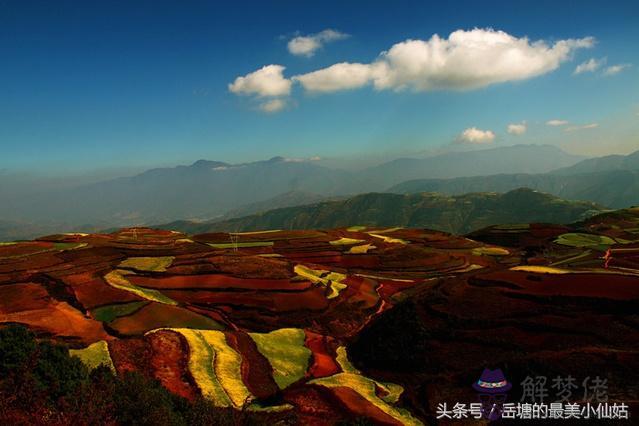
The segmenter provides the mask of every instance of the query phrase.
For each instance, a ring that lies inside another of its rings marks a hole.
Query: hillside
[[[497,223],[545,222],[569,223],[591,215],[603,209],[593,203],[565,201],[553,196],[522,188],[504,194],[490,193],[475,193],[458,196],[449,196],[433,193],[407,194],[369,193],[342,200],[273,210],[263,213],[240,218],[208,223],[178,222],[161,225],[161,229],[174,229],[190,233],[197,233],[221,231],[236,232],[270,229],[324,229],[357,225],[388,227],[395,226],[433,229],[456,233],[464,233]]]

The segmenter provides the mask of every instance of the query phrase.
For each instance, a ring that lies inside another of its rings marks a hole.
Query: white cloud
[[[573,74],[577,75],[586,72],[593,72],[600,68],[605,62],[605,58],[599,59],[592,58],[580,64],[574,70]]]
[[[491,143],[495,140],[495,135],[492,131],[488,130],[482,130],[475,127],[471,127],[464,130],[457,138],[457,142],[461,143],[476,144],[486,144]]]
[[[347,38],[349,35],[332,29],[328,29],[318,33],[305,36],[298,36],[290,40],[287,45],[289,52],[294,55],[310,57],[314,55],[317,50],[327,43]]]
[[[520,135],[524,134],[527,130],[527,125],[525,121],[521,123],[513,123],[508,125],[507,128],[507,132],[510,134],[516,135]]]
[[[630,67],[630,64],[616,64],[618,65],[613,65],[608,67],[604,70],[603,75],[608,76],[616,75],[625,69]]]
[[[366,64],[344,62],[332,65],[332,66],[302,75],[295,76],[291,79],[300,83],[308,92],[321,93],[326,93],[357,88],[368,84],[371,78],[371,66]]]
[[[283,76],[284,67],[280,65],[267,65],[258,70],[243,76],[237,77],[234,82],[228,85],[229,90],[233,93],[241,95],[255,95],[259,97],[278,96],[288,95],[290,93],[292,82]]]
[[[489,29],[474,29],[469,31],[459,30],[451,33],[447,40],[434,35],[428,40],[408,40],[393,45],[388,51],[382,52],[376,60],[369,64],[347,63],[336,64],[327,68],[294,77],[309,92],[328,92],[356,88],[371,84],[378,90],[405,90],[423,91],[442,89],[471,90],[502,82],[524,80],[553,71],[563,62],[569,59],[575,49],[592,47],[595,40],[591,37],[561,40],[550,46],[543,41],[530,42],[526,37],[518,38],[501,31]]]
[[[574,126],[568,127],[564,129],[565,131],[569,132],[586,129],[591,129],[596,128],[600,125],[597,123],[591,123],[589,124],[588,124],[580,126]]]
[[[273,113],[278,112],[285,108],[287,105],[285,100],[278,98],[263,102],[259,105],[259,109],[264,112],[269,113]]]
[[[546,125],[551,126],[562,126],[568,124],[569,122],[565,120],[554,119],[546,122]]]

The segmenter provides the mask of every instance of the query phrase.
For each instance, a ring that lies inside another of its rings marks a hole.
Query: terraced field
[[[120,374],[135,369],[159,380],[167,389],[189,399],[201,394],[219,406],[241,410],[294,412],[301,424],[328,424],[365,417],[378,424],[419,424],[433,422],[436,403],[468,393],[465,384],[487,364],[490,342],[515,350],[517,360],[543,343],[547,350],[537,358],[547,367],[555,370],[568,347],[557,340],[560,333],[572,350],[595,351],[613,372],[627,362],[639,364],[639,323],[635,317],[639,303],[639,210],[635,209],[596,217],[573,226],[532,224],[487,228],[465,237],[420,229],[369,229],[361,226],[323,231],[273,231],[192,235],[142,228],[125,229],[111,234],[68,234],[48,236],[35,241],[0,243],[0,323],[22,323],[44,337],[66,344],[90,369],[103,364]],[[637,388],[619,384],[615,397],[632,402]],[[597,330],[606,328],[620,340],[598,339]],[[415,304],[417,314],[403,317],[402,312]],[[586,319],[597,321],[595,330],[586,331]],[[564,308],[578,305],[579,319]],[[627,383],[638,374],[624,369]]]

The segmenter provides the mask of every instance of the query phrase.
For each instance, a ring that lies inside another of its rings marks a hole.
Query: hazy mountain
[[[589,159],[584,160],[572,166],[561,168],[551,173],[567,175],[598,172],[620,170],[639,170],[639,151],[637,151],[628,155],[613,155]]]
[[[639,171],[630,171],[618,170],[612,171],[574,175],[550,174],[506,174],[466,178],[444,179],[422,179],[403,182],[390,188],[389,192],[400,193],[439,192],[452,195],[462,194],[472,192],[485,192],[489,191],[504,192],[520,187],[526,187],[549,193],[568,200],[577,200],[592,201],[611,208],[621,208],[639,204]]]
[[[455,177],[514,171],[539,172],[576,163],[581,157],[573,156],[551,146],[524,145],[484,150],[443,154],[421,159],[400,159],[360,171],[326,168],[314,162],[275,157],[269,160],[238,164],[201,160],[187,166],[154,169],[132,176],[79,185],[25,186],[22,190],[15,181],[0,180],[0,194],[7,194],[6,203],[0,203],[0,218],[36,224],[45,221],[64,224],[61,229],[67,230],[83,224],[101,224],[107,227],[116,227],[160,223],[178,219],[203,220],[230,215],[247,214],[274,208],[319,201],[298,194],[315,194],[319,197],[330,197],[382,191],[409,178]]]
[[[175,222],[160,226],[161,228],[193,233],[224,231],[244,231],[274,229],[318,229],[364,225],[376,227],[388,227],[395,226],[436,229],[454,233],[464,233],[494,224],[542,222],[570,223],[604,210],[593,203],[565,201],[551,195],[523,188],[503,194],[489,193],[477,193],[458,196],[448,196],[432,193],[411,194],[367,193],[343,200],[322,202],[316,204],[278,209],[241,218],[209,223]]]
[[[556,147],[548,145],[516,145],[514,146],[464,152],[453,152],[434,156],[422,159],[408,158],[397,159],[366,170],[363,173],[367,180],[386,187],[411,179],[438,178],[452,178],[466,176],[474,176],[491,175],[501,173],[545,173],[559,168],[574,165],[585,157],[572,155]]]
[[[309,162],[290,161],[281,157],[276,157],[269,160],[235,165],[219,162],[200,160],[189,166],[153,169],[132,177],[125,177],[78,187],[62,191],[55,191],[18,201],[10,206],[0,206],[0,214],[6,217],[19,217],[27,221],[40,220],[44,218],[75,223],[94,223],[100,221],[108,221],[114,226],[155,223],[178,218],[195,218],[220,216],[241,206],[266,200],[289,191],[310,192],[326,195],[360,192],[357,181],[349,172],[325,168]]]

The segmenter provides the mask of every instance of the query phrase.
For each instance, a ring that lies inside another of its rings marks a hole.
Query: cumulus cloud
[[[493,142],[495,138],[495,134],[489,130],[482,130],[475,127],[465,129],[458,137],[457,140],[458,143],[475,144],[488,144]]]
[[[589,124],[588,124],[580,126],[574,126],[568,127],[564,129],[565,131],[569,132],[586,129],[591,129],[596,128],[600,125],[597,123],[591,123]]]
[[[228,89],[233,93],[241,95],[254,95],[259,97],[280,96],[288,95],[290,93],[292,84],[291,80],[287,79],[283,76],[284,66],[278,65],[267,65],[258,70],[243,76],[237,77],[234,82],[228,85]]]
[[[289,52],[294,55],[310,57],[314,55],[317,50],[327,43],[347,38],[349,35],[332,29],[328,29],[318,33],[305,36],[298,36],[290,40],[287,45]]]
[[[344,62],[333,65],[329,67],[305,74],[292,77],[293,81],[297,81],[304,87],[306,91],[316,93],[325,93],[351,89],[361,87],[367,84],[371,78],[372,67],[368,64],[354,63],[348,63]]]
[[[616,64],[618,65],[613,65],[608,67],[604,70],[603,75],[608,76],[616,75],[625,69],[630,67],[630,64]]]
[[[524,134],[527,130],[527,125],[525,121],[524,122],[518,123],[513,123],[508,125],[507,128],[507,132],[510,134],[516,135],[520,135]]]
[[[580,64],[574,70],[573,74],[578,75],[587,72],[594,72],[600,68],[605,62],[605,58],[599,59],[592,58]]]
[[[561,40],[549,45],[543,41],[529,41],[527,37],[518,38],[501,31],[490,29],[474,29],[469,31],[459,30],[451,33],[447,39],[434,35],[428,40],[407,40],[393,45],[388,51],[382,52],[376,60],[368,64],[351,63],[345,62],[306,74],[293,77],[309,92],[329,92],[356,88],[371,84],[376,90],[405,90],[424,91],[442,89],[465,90],[475,89],[498,83],[523,80],[553,71],[563,62],[567,60],[576,49],[592,47],[595,41],[592,37]]]
[[[269,113],[273,113],[278,112],[285,108],[287,104],[285,100],[279,98],[275,98],[268,101],[263,102],[259,105],[259,109],[264,112]]]
[[[562,126],[568,124],[569,122],[565,120],[553,119],[546,122],[546,125],[551,126]]]

